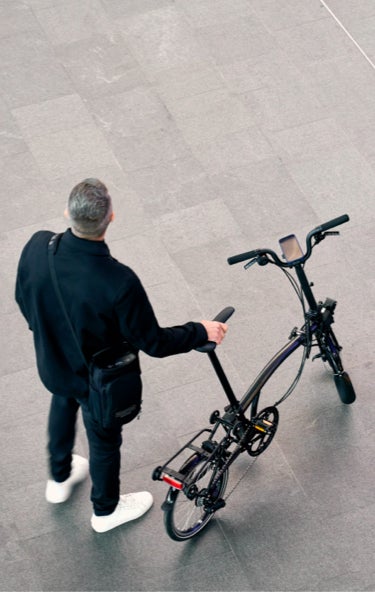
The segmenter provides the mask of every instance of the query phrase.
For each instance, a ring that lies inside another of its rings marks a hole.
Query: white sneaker
[[[127,522],[138,518],[148,511],[151,507],[153,503],[153,498],[150,492],[138,492],[124,495],[121,495],[117,507],[111,514],[103,516],[92,515],[91,522],[92,527],[96,532],[103,533]]]
[[[70,496],[75,485],[84,480],[88,476],[89,470],[89,465],[88,460],[78,455],[72,454],[72,464],[70,477],[63,482],[57,482],[53,480],[48,480],[47,483],[45,495],[47,501],[51,503],[61,503],[66,501]]]

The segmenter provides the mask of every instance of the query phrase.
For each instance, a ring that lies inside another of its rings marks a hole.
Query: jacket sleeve
[[[164,328],[160,327],[146,293],[138,277],[134,275],[118,300],[115,308],[122,335],[135,347],[154,357],[164,357],[189,351],[207,342],[207,333],[202,323],[190,322],[183,325]]]
[[[24,301],[22,288],[21,284],[22,264],[22,257],[18,266],[16,282],[15,291],[15,299],[19,307],[22,314],[26,320],[28,324],[29,329],[32,330],[29,319],[27,313]]]

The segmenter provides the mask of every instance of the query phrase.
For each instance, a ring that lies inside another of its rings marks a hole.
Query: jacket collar
[[[105,241],[95,241],[84,239],[78,237],[72,233],[71,228],[68,228],[63,234],[61,240],[61,245],[71,250],[83,252],[94,255],[101,256],[109,256],[110,252],[108,247]]]

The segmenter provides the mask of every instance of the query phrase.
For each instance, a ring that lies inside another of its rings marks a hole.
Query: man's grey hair
[[[92,238],[97,238],[103,236],[109,224],[112,212],[112,207],[111,200],[106,187],[102,182],[94,178],[90,178],[82,181],[73,188],[70,194],[68,204],[68,210],[73,229],[82,235]]]

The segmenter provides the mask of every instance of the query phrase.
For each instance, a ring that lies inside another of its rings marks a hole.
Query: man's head
[[[106,187],[102,182],[94,178],[90,178],[82,181],[73,188],[70,194],[68,202],[68,214],[71,221],[73,231],[80,237],[96,240],[103,237],[110,222],[113,218],[112,205],[110,196]]]

